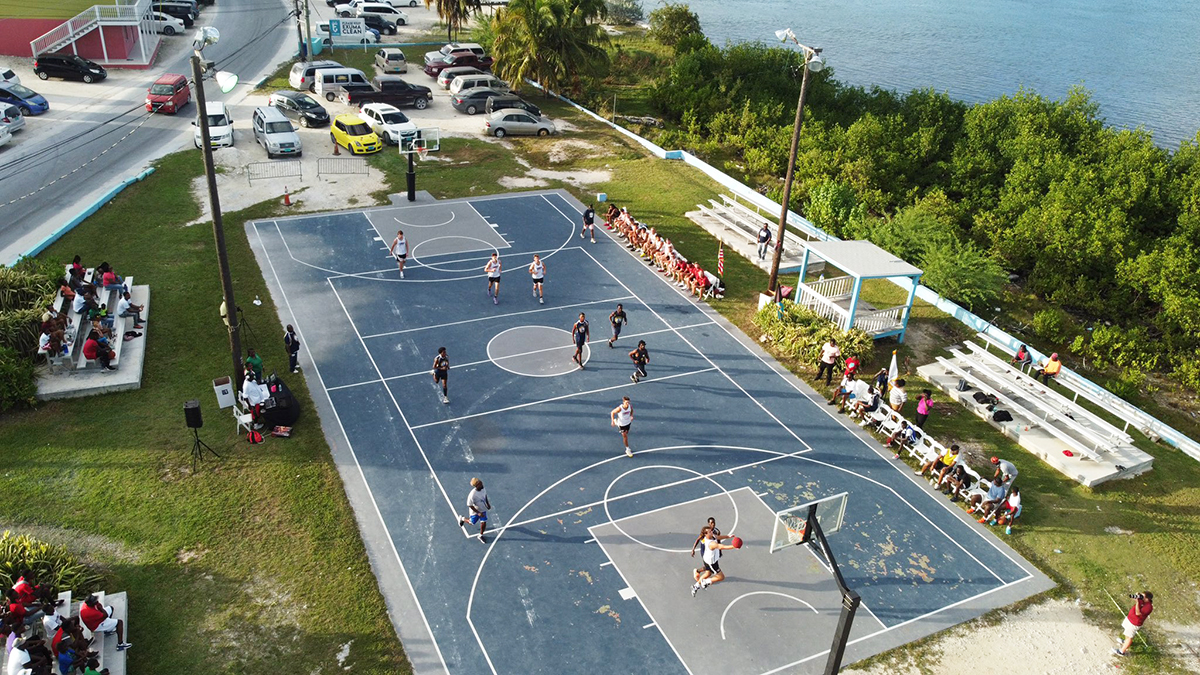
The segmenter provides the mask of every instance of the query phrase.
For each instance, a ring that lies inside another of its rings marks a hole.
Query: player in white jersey
[[[494,304],[498,304],[498,299],[501,275],[501,263],[497,253],[493,252],[490,259],[485,266],[484,270],[488,276],[488,294],[493,300]]]
[[[702,547],[702,555],[703,567],[693,571],[693,576],[695,582],[691,588],[691,594],[694,598],[697,592],[725,579],[725,575],[720,568],[721,551],[737,548],[733,545],[720,543],[716,537],[712,527],[706,526],[702,531],[703,538]]]
[[[610,416],[610,420],[611,426],[616,426],[620,431],[624,444],[625,454],[631,458],[633,454],[629,446],[628,435],[633,416],[630,400],[628,396],[623,397],[622,403],[611,411]]]
[[[533,287],[533,295],[538,298],[540,304],[544,304],[543,291],[543,283],[546,271],[546,266],[541,260],[539,255],[535,254],[532,262],[528,269],[531,275]]]
[[[398,230],[397,235],[390,247],[390,251],[398,263],[400,278],[404,279],[404,268],[408,252],[408,244],[404,237],[402,230]]]

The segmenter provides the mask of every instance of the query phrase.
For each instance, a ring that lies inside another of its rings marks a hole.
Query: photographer
[[[1114,648],[1114,652],[1120,656],[1126,656],[1131,646],[1134,638],[1146,619],[1153,610],[1152,602],[1154,593],[1147,591],[1140,593],[1128,596],[1136,601],[1133,605],[1123,622],[1125,640],[1121,648]]]

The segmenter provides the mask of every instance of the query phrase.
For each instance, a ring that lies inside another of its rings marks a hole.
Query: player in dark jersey
[[[572,336],[576,349],[572,360],[579,365],[580,369],[585,368],[582,359],[582,351],[590,336],[590,329],[584,313],[580,313],[578,321],[573,326],[572,331]]]
[[[448,394],[448,373],[450,366],[447,354],[445,347],[439,347],[438,353],[435,357],[433,364],[433,373],[435,385],[440,382],[442,387],[442,401],[445,405],[449,403]]]
[[[639,341],[637,347],[628,354],[635,364],[635,372],[631,375],[631,379],[634,383],[638,383],[640,379],[646,377],[646,365],[650,360],[644,339]]]
[[[612,335],[608,343],[609,348],[613,348],[613,344],[618,338],[623,325],[627,323],[627,316],[623,309],[622,304],[618,304],[615,311],[610,314],[609,318],[612,329]]]

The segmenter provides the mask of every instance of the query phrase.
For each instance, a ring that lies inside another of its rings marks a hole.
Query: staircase
[[[102,26],[140,26],[150,7],[151,0],[117,0],[116,4],[96,5],[81,13],[31,42],[31,48],[34,58],[41,54],[61,50],[90,32]],[[149,32],[143,29],[142,34]]]

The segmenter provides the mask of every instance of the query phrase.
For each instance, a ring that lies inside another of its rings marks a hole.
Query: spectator
[[[85,342],[83,348],[85,359],[99,361],[103,370],[116,370],[116,368],[110,364],[113,354],[107,346],[101,345],[99,341],[100,335],[97,331],[93,330]]]
[[[952,502],[956,502],[961,498],[965,491],[969,490],[975,479],[968,473],[964,464],[956,463],[950,471],[940,483],[945,486],[942,492],[949,496]]]
[[[1019,488],[1013,486],[1010,491],[998,520],[1005,525],[1005,533],[1011,535],[1013,525],[1022,512]]]
[[[79,270],[73,269],[68,274],[67,285],[71,290],[73,295],[81,293],[89,287],[84,278],[83,274]]]
[[[818,381],[824,374],[827,386],[831,385],[831,381],[834,368],[841,353],[836,340],[831,337],[822,348],[822,352],[819,361],[819,366],[816,378]]]
[[[84,288],[75,297],[72,306],[72,310],[77,314],[86,316],[89,312],[98,308],[95,298],[91,291]]]
[[[931,479],[936,473],[936,482],[939,486],[945,476],[956,463],[960,453],[960,447],[956,444],[952,444],[945,452],[931,461],[926,463],[916,473],[923,476],[928,472]]]
[[[102,274],[101,283],[105,290],[115,290],[123,293],[129,290],[124,284],[124,278],[116,274],[112,268],[108,267]]]
[[[79,255],[75,255],[72,262],[70,272],[78,275],[81,280],[86,276],[86,270],[81,262],[81,258]]]
[[[897,379],[888,395],[889,399],[889,404],[893,411],[901,414],[904,406],[907,400],[907,395],[904,389],[906,382],[904,379]]]
[[[22,600],[22,595],[14,589],[8,589],[5,593],[7,604],[7,611],[8,622],[18,633],[23,634],[29,627],[39,624],[45,612],[38,604],[36,600],[28,605]]]
[[[881,397],[887,395],[889,382],[888,381],[888,368],[881,368],[879,372],[876,375],[874,381],[875,387]]]
[[[117,651],[124,651],[133,645],[125,642],[124,629],[124,622],[113,617],[114,610],[112,606],[102,607],[96,595],[89,595],[80,606],[79,613],[79,619],[92,633],[101,632],[108,634],[116,633],[118,642]]]
[[[1135,601],[1129,612],[1123,621],[1123,626],[1125,639],[1121,648],[1114,648],[1114,652],[1120,656],[1126,656],[1132,644],[1134,636],[1139,632],[1145,620],[1153,610],[1153,594],[1150,590],[1133,595]]]
[[[99,662],[93,658],[88,660],[85,668],[80,675],[109,675],[109,669],[105,668],[99,671],[100,666]]]
[[[869,415],[873,414],[878,408],[881,403],[881,397],[876,389],[872,386],[866,384],[867,392],[866,396],[859,396],[856,389],[854,404],[851,415],[853,417],[862,417],[865,421]],[[865,382],[859,381],[860,385],[865,385]]]
[[[1010,362],[1012,364],[1022,368],[1032,363],[1032,357],[1027,346],[1025,344],[1021,344],[1017,352]]]
[[[758,256],[760,261],[764,261],[766,256],[767,251],[770,245],[772,237],[769,227],[764,223],[758,232],[757,237]]]
[[[1062,364],[1057,353],[1053,353],[1050,357],[1048,361],[1041,366],[1034,376],[1035,380],[1041,378],[1047,386],[1049,383],[1050,379],[1056,378],[1061,370]]]
[[[986,495],[975,494],[971,499],[972,510],[982,510],[983,515],[977,522],[984,523],[990,520],[993,513],[1004,501],[1006,494],[1006,488],[1004,484],[1000,483],[992,483],[988,489]]]
[[[917,413],[915,420],[916,425],[924,430],[931,410],[932,402],[932,394],[930,389],[923,389],[921,393],[918,397],[916,408]]]
[[[844,409],[846,402],[851,392],[855,379],[852,373],[844,374],[838,386],[834,391],[832,397],[827,402],[830,406],[840,402],[839,413]]]
[[[45,588],[38,583],[32,571],[27,568],[21,570],[18,579],[14,582],[13,589],[17,594],[19,599],[27,606],[40,603],[57,606],[62,604],[61,600],[57,599],[49,588]]]
[[[142,329],[144,323],[140,313],[145,310],[143,305],[136,305],[131,302],[131,295],[128,290],[124,290],[121,294],[117,307],[117,315],[121,317],[132,317],[134,320],[134,329]]]
[[[39,352],[45,353],[49,356],[59,356],[65,352],[64,346],[65,334],[60,330],[51,330],[44,326],[39,338]]]
[[[20,675],[33,672],[33,669],[49,665],[44,658],[34,653],[36,647],[44,645],[42,640],[18,638],[7,657],[7,675]]]
[[[284,341],[289,357],[289,368],[292,373],[298,373],[300,369],[298,363],[298,352],[300,348],[300,342],[292,325],[288,324],[285,332]]]
[[[252,369],[245,372],[245,379],[242,387],[241,396],[251,413],[254,429],[261,429],[263,425],[260,420],[262,413],[262,405],[269,397],[270,393],[268,387],[258,384]]]
[[[858,357],[853,355],[850,355],[845,358],[844,367],[844,374],[853,374],[857,377],[860,361]]]
[[[899,451],[906,445],[915,443],[917,439],[917,435],[914,429],[910,426],[906,420],[902,420],[899,427],[896,428],[884,443],[885,447],[891,447],[898,442],[897,451],[894,455],[894,459],[899,459]]]
[[[245,367],[253,371],[253,372],[257,381],[262,381],[263,364],[262,359],[256,353],[255,349],[249,347],[247,357],[245,360]]]

